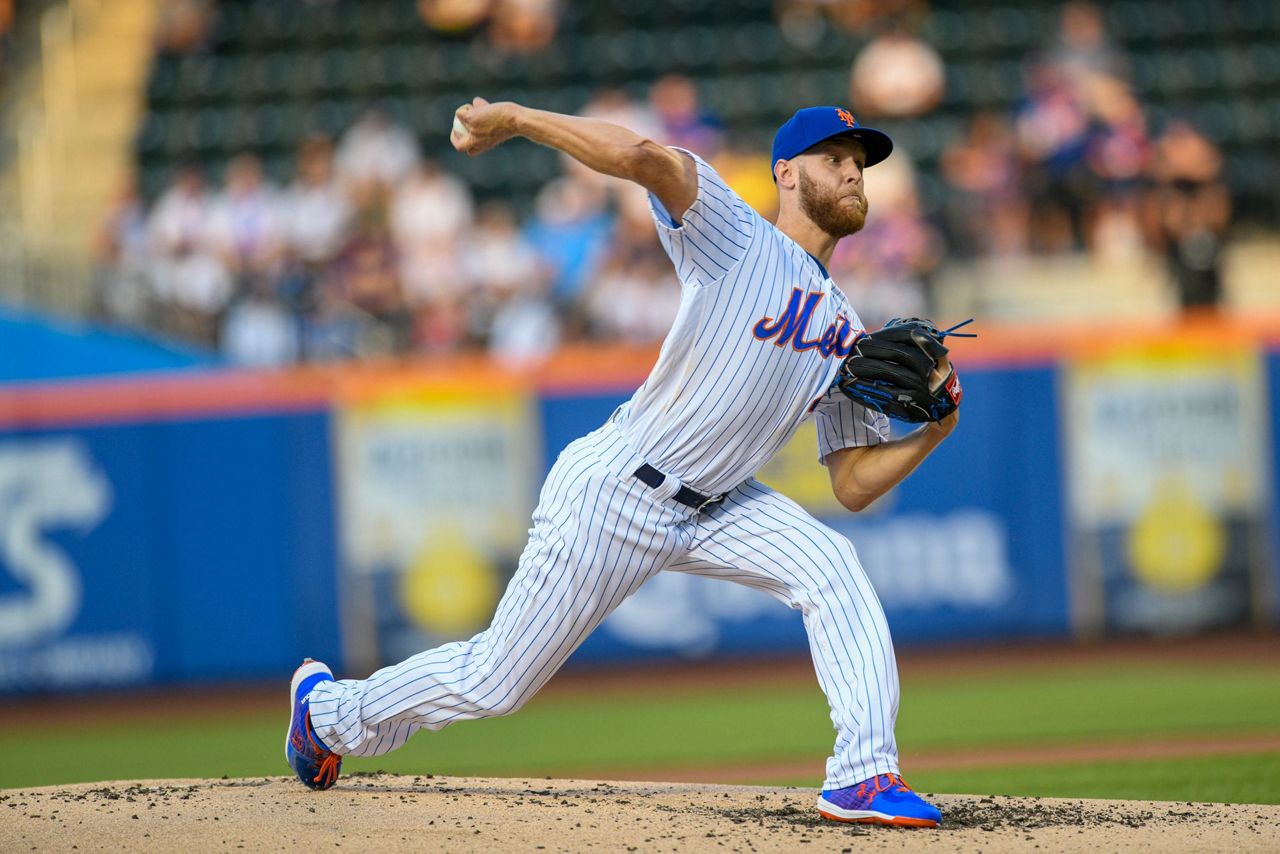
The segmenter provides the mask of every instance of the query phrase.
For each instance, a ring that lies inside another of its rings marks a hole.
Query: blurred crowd
[[[1230,218],[1230,199],[1222,174],[1222,156],[1215,146],[1185,120],[1174,119],[1155,129],[1134,93],[1126,58],[1107,35],[1100,7],[1077,1],[1062,7],[1059,29],[1050,47],[1027,67],[1024,96],[1012,116],[983,113],[971,118],[966,136],[946,148],[940,166],[948,191],[946,221],[952,254],[960,256],[1086,251],[1103,258],[1126,258],[1149,250],[1163,256],[1183,308],[1213,307],[1221,298],[1220,266],[1223,244]]]
[[[306,138],[296,156],[296,173],[288,187],[273,187],[254,153],[237,155],[216,187],[194,166],[183,167],[149,208],[131,186],[119,197],[98,235],[99,297],[103,314],[222,349],[235,362],[258,365],[408,352],[441,353],[485,349],[512,359],[540,358],[565,341],[588,338],[649,342],[661,337],[673,317],[680,292],[648,220],[646,197],[630,185],[573,168],[541,190],[530,216],[521,221],[505,201],[477,203],[467,185],[421,154],[413,134],[373,107],[336,142],[320,135]],[[584,112],[610,115],[624,99],[606,92]]]
[[[496,50],[511,54],[530,53],[550,47],[558,29],[560,0],[416,0],[417,16],[424,26],[440,37],[461,40],[484,39]],[[219,0],[167,0],[158,7],[155,42],[157,51],[173,54],[189,53],[206,47],[217,20]],[[340,0],[302,0],[305,6],[314,7],[336,4]],[[4,4],[13,0],[0,0],[0,14]]]
[[[102,225],[98,242],[100,311],[107,317],[156,329],[222,350],[234,362],[259,366],[383,354],[486,350],[508,359],[538,359],[566,342],[592,340],[650,343],[665,335],[678,304],[679,286],[654,234],[644,191],[564,161],[562,175],[543,187],[526,217],[501,200],[478,203],[468,185],[423,155],[413,134],[376,106],[337,139],[309,136],[297,151],[293,179],[285,188],[272,185],[253,151],[239,154],[216,181],[194,163],[176,171],[163,193],[148,205],[132,186],[123,192]],[[1219,267],[1230,211],[1220,152],[1183,120],[1153,129],[1130,84],[1125,56],[1109,39],[1098,7],[1078,1],[1062,7],[1060,25],[1043,51],[1026,63],[1025,94],[1011,114],[977,113],[939,158],[944,199],[926,211],[909,151],[902,148],[867,176],[871,212],[864,233],[839,245],[830,270],[869,326],[896,315],[929,314],[935,274],[943,260],[1086,251],[1113,258],[1155,251],[1165,259],[1184,306],[1212,306],[1220,299]],[[803,41],[820,15],[857,34],[865,42],[850,68],[849,99],[863,123],[906,121],[939,108],[947,81],[941,58],[919,34],[929,8],[917,0],[878,3],[781,0],[776,13],[785,37]],[[693,81],[670,74],[656,81],[642,101],[615,90],[599,91],[579,112],[700,153],[764,216],[776,215],[776,196],[766,153],[743,146],[704,104]],[[422,19],[443,32],[504,40],[523,49],[540,49],[554,37],[554,7],[550,0],[499,3],[421,2]]]

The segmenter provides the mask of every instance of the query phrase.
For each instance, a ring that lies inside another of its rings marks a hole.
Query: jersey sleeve
[[[826,394],[815,411],[819,459],[824,463],[829,454],[845,448],[871,446],[887,441],[890,437],[890,423],[887,417],[852,400],[837,389],[833,389]]]
[[[693,158],[697,169],[698,190],[695,199],[678,223],[670,216],[656,196],[650,194],[650,204],[660,241],[673,263],[680,280],[687,285],[706,286],[721,280],[746,254],[757,225],[757,214],[741,197],[730,188],[708,163],[691,152],[676,148]]]

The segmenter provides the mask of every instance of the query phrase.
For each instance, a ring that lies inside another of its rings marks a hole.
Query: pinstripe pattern
[[[551,471],[536,510],[531,537],[489,628],[467,641],[449,643],[373,673],[368,679],[328,683],[313,693],[310,705],[313,726],[323,741],[340,753],[363,756],[381,755],[400,746],[418,729],[439,729],[455,721],[505,715],[517,710],[537,691],[600,621],[675,555],[686,551],[692,531],[684,524],[694,511],[669,500],[673,487],[651,489],[629,475],[642,462],[610,424],[567,447]]]
[[[669,564],[670,570],[729,580],[761,590],[802,613],[820,686],[827,696],[837,735],[834,755],[828,759],[824,789],[843,788],[882,773],[898,773],[898,759],[893,729],[898,707],[898,679],[889,629],[881,606],[849,540],[816,520],[793,501],[752,479],[731,492],[722,504],[703,515],[688,553]]]
[[[815,409],[819,456],[821,460],[834,451],[850,447],[871,445],[886,441],[890,438],[890,426],[888,417],[858,404],[835,388],[831,388]]]
[[[699,194],[676,227],[655,197],[652,201],[658,234],[682,281],[681,306],[651,376],[624,408],[618,420],[630,442],[656,467],[706,494],[723,493],[753,476],[791,437],[821,397],[819,422],[823,456],[838,448],[877,443],[887,437],[887,421],[845,398],[828,395],[841,360],[817,349],[797,350],[796,341],[815,339],[830,326],[847,321],[851,330],[862,329],[856,313],[819,263],[738,197],[704,161],[692,154],[699,170]],[[784,341],[759,340],[752,332],[758,321],[783,317],[795,290],[821,295],[807,325]]]
[[[542,490],[528,544],[489,628],[469,640],[446,644],[361,679],[324,683],[310,695],[311,722],[320,738],[337,753],[371,757],[400,747],[417,729],[439,729],[456,721],[509,714],[522,706],[607,615],[651,576],[666,569],[720,578],[764,591],[802,612],[819,681],[828,699],[837,737],[824,788],[841,788],[898,768],[893,729],[899,695],[896,668],[886,619],[851,544],[791,501],[753,480],[754,474],[810,416],[817,419],[819,455],[888,439],[888,420],[830,391],[844,347],[862,324],[820,264],[738,198],[705,162],[695,157],[700,178],[697,198],[676,226],[654,199],[657,230],[682,282],[681,307],[650,378],[604,426],[570,445],[557,459]],[[683,484],[707,494],[728,493],[724,503],[701,514],[670,499]],[[668,475],[656,490],[631,476],[644,461]]]

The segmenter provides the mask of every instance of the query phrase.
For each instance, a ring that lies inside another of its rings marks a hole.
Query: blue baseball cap
[[[775,135],[772,150],[771,170],[778,160],[789,160],[821,142],[836,136],[849,136],[858,140],[864,145],[867,157],[865,166],[869,167],[885,160],[892,153],[893,145],[891,138],[881,131],[859,125],[851,112],[846,108],[834,106],[816,106],[799,110],[779,128]]]

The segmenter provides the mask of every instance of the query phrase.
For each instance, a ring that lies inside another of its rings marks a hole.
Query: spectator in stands
[[[711,160],[719,153],[722,137],[722,125],[718,118],[700,104],[698,90],[690,78],[677,74],[669,74],[657,79],[650,91],[649,103],[653,114],[661,127],[660,142],[698,152],[707,160]]]
[[[576,159],[561,155],[561,161],[567,175],[579,184],[596,188],[603,192],[602,204],[612,200],[622,219],[636,227],[652,228],[647,193],[635,183],[606,176],[582,166]],[[633,100],[622,90],[609,88],[599,91],[585,104],[580,112],[583,116],[620,125],[650,139],[663,139],[663,124],[649,106]]]
[[[835,0],[824,4],[831,19],[849,33],[866,36],[881,31],[886,27],[897,26],[913,30],[928,17],[930,10],[928,0]]]
[[[297,157],[296,175],[284,198],[285,241],[290,258],[314,269],[332,260],[343,247],[352,224],[354,209],[335,173],[333,143],[327,136],[317,134],[306,137],[300,145]]]
[[[418,0],[417,7],[419,15],[426,26],[437,33],[446,37],[463,39],[471,37],[485,25],[491,12],[491,0]]]
[[[806,49],[814,47],[821,41],[826,25],[822,12],[826,4],[820,0],[778,0],[775,4],[775,16],[779,31],[787,43],[797,48]]]
[[[155,38],[157,52],[161,54],[178,55],[190,53],[203,48],[214,23],[216,8],[214,0],[169,0],[158,5]]]
[[[202,175],[194,166],[184,166],[178,170],[169,186],[158,199],[146,223],[150,248],[150,276],[160,314],[160,326],[168,331],[211,346],[215,339],[216,319],[232,295],[232,281],[210,241],[211,204],[206,192]]]
[[[300,339],[301,357],[311,361],[326,361],[346,359],[377,351],[376,347],[366,347],[363,342],[367,339],[379,340],[375,322],[349,304],[343,297],[335,268],[329,267],[321,275],[310,310],[302,317]]]
[[[475,327],[470,316],[468,303],[462,295],[451,295],[440,297],[428,303],[418,306],[412,320],[412,347],[417,352],[430,355],[445,355],[472,348],[475,344]]]
[[[411,317],[405,306],[398,276],[399,263],[384,215],[378,208],[363,211],[352,238],[337,259],[324,287],[332,288],[337,297],[366,316],[371,323],[372,331],[362,332],[361,345],[368,354],[385,354],[402,351],[408,347],[410,337]]]
[[[640,103],[629,97],[624,90],[614,88],[605,88],[595,93],[583,106],[579,112],[582,116],[618,124],[651,139],[661,138],[663,131],[662,122],[649,105]],[[597,174],[586,169],[571,158],[563,157],[562,161],[566,166],[566,171],[576,176],[587,176]]]
[[[603,190],[598,186],[567,176],[550,183],[538,194],[533,221],[526,230],[526,237],[538,252],[542,263],[548,268],[551,285],[551,296],[556,304],[566,309],[576,302],[604,259],[612,229],[611,219],[605,211]]]
[[[1069,2],[1062,6],[1056,40],[1050,47],[1044,62],[1056,68],[1070,86],[1081,92],[1093,77],[1099,75],[1127,80],[1128,64],[1123,53],[1109,40],[1100,7],[1088,2]]]
[[[945,75],[941,59],[933,48],[898,24],[894,24],[859,52],[852,66],[850,81],[850,100],[857,110],[871,116],[909,117],[922,115],[932,110],[941,100],[945,85]]]
[[[1151,184],[1144,206],[1146,231],[1153,248],[1164,257],[1180,303],[1184,309],[1210,309],[1217,306],[1223,298],[1221,269],[1226,234],[1231,218],[1231,197],[1221,177],[1222,155],[1214,145],[1185,121],[1174,121],[1156,141],[1149,171]]]
[[[867,36],[882,31],[887,25],[904,26],[913,32],[929,14],[928,0],[775,0],[775,14],[784,37],[798,47],[813,47],[818,43],[825,27],[824,19],[855,36]]]
[[[279,274],[285,240],[285,220],[278,192],[263,177],[261,162],[254,153],[241,153],[231,160],[226,169],[223,190],[213,201],[209,217],[208,234],[211,246],[220,256],[223,265],[246,289],[249,283]]]
[[[583,116],[604,121],[618,122],[629,129],[653,137],[662,134],[662,124],[651,108],[633,100],[623,90],[615,88],[604,88],[595,93],[579,112]]]
[[[523,290],[536,284],[542,277],[537,253],[521,233],[513,211],[507,203],[491,202],[482,207],[473,227],[464,234],[461,242],[462,272],[469,288],[491,300],[494,296]]]
[[[149,254],[146,214],[137,186],[136,179],[131,173],[99,223],[93,238],[94,286],[95,313],[101,318],[133,325],[141,325],[149,321],[151,290],[148,282]]]
[[[468,321],[472,339],[503,358],[524,360],[543,356],[560,341],[559,323],[555,309],[547,297],[547,282],[538,255],[521,233],[513,211],[505,203],[491,202],[481,208],[473,229],[463,238],[461,246],[462,268],[467,285]]]
[[[444,172],[433,161],[422,161],[394,191],[390,208],[390,229],[400,264],[400,278],[406,299],[412,305],[419,305],[440,297],[464,291],[458,248],[460,238],[471,229],[473,214],[473,203],[469,189],[460,179]]]
[[[222,351],[231,363],[248,367],[263,368],[280,367],[299,359],[298,328],[294,320],[271,292],[270,283],[264,280],[252,282],[247,292],[232,304],[224,317],[220,336]]]
[[[276,287],[277,295],[295,311],[304,314],[318,309],[318,288],[327,267],[331,265],[349,238],[355,215],[354,208],[335,172],[332,140],[323,134],[312,134],[303,139],[299,147],[294,180],[282,198],[281,208],[284,227],[283,267]]]
[[[5,84],[6,70],[11,49],[11,35],[15,14],[14,0],[0,0],[0,88]]]
[[[487,335],[489,353],[504,363],[539,361],[552,354],[561,344],[562,334],[561,318],[543,292],[540,281],[533,279],[526,288],[511,293],[501,304],[494,316]]]
[[[584,295],[584,310],[593,337],[607,341],[618,341],[635,344],[649,344],[661,341],[670,329],[679,306],[680,286],[658,243],[651,232],[618,236],[607,259]]]
[[[1142,250],[1142,239],[1138,221],[1139,195],[1145,177],[1150,148],[1145,113],[1125,83],[1117,78],[1099,74],[1089,79],[1089,100],[1094,122],[1086,154],[1086,164],[1100,190],[1096,203],[1086,214],[1090,251],[1102,257],[1115,258],[1136,257]]]
[[[492,44],[501,51],[517,54],[535,53],[548,47],[556,35],[558,22],[558,0],[493,0],[489,34]]]
[[[1026,162],[1031,209],[1032,247],[1045,251],[1086,248],[1124,255],[1136,247],[1135,183],[1143,168],[1146,144],[1145,117],[1125,82],[1129,69],[1123,53],[1108,38],[1101,9],[1092,3],[1075,0],[1062,6],[1056,38],[1029,70],[1028,97],[1018,113],[1018,131]]]
[[[1056,66],[1041,63],[1029,69],[1029,92],[1016,114],[1016,130],[1024,164],[1024,183],[1030,204],[1029,232],[1032,248],[1041,251],[1064,251],[1083,248],[1084,244],[1084,212],[1097,189],[1084,163],[1089,141],[1090,120],[1084,104]]]
[[[369,109],[341,138],[337,155],[338,174],[346,184],[356,206],[362,208],[370,204],[377,204],[380,198],[410,175],[420,158],[417,140],[407,128],[395,123],[387,110],[379,105]]]
[[[934,312],[929,290],[930,276],[941,261],[941,238],[921,212],[911,162],[905,151],[897,149],[893,158],[877,166],[873,189],[875,201],[858,240],[842,241],[831,261],[831,275],[841,286],[868,328],[878,327],[892,317],[928,316]]]
[[[940,168],[949,191],[945,206],[945,216],[952,249],[958,257],[1019,255],[1025,251],[1027,244],[1027,207],[1020,191],[1020,163],[1012,129],[1003,117],[990,113],[981,113],[972,118],[966,135],[949,145],[942,154]]]
[[[153,206],[148,222],[148,231],[153,257],[173,257],[201,251],[205,246],[210,204],[205,188],[203,175],[197,167],[188,164],[179,167]]]

